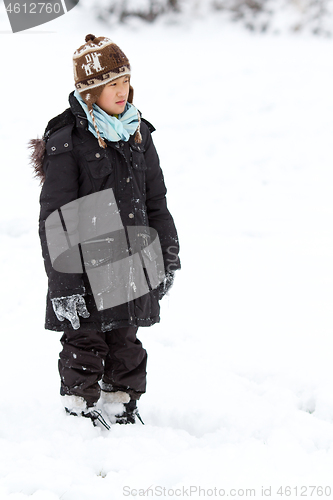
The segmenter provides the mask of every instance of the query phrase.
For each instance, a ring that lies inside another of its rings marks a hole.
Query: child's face
[[[130,77],[127,75],[116,79],[105,85],[101,94],[99,98],[96,102],[97,105],[110,115],[120,114],[124,111],[126,103],[128,98],[130,83]]]

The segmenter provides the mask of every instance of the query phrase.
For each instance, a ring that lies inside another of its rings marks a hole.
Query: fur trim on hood
[[[44,139],[36,138],[38,139],[31,139],[28,144],[28,148],[31,150],[30,155],[30,164],[32,165],[34,172],[34,177],[40,180],[40,186],[44,183],[45,178],[45,174],[43,168],[43,162],[45,154],[46,144]]]

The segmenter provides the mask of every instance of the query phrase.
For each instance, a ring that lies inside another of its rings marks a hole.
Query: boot
[[[66,413],[73,416],[81,416],[86,418],[90,418],[94,426],[98,426],[97,421],[104,427],[108,430],[110,429],[110,425],[106,422],[102,414],[101,410],[95,408],[95,404],[88,406],[88,404],[83,397],[79,396],[71,395],[65,395],[61,396],[63,400]]]
[[[136,416],[140,422],[144,425],[144,423],[138,411],[137,405],[137,401],[132,399],[128,402],[128,403],[124,404],[124,410],[121,414],[117,414],[116,417],[116,422],[120,424],[135,424],[136,422]]]
[[[122,391],[110,392],[105,391],[101,390],[101,399],[104,410],[109,420],[112,424],[116,423],[123,424],[135,424],[136,415],[143,425],[144,424],[138,412],[136,405],[136,400],[131,400],[129,394]]]

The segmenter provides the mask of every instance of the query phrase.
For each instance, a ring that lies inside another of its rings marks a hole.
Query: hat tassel
[[[99,146],[103,148],[106,148],[107,146],[105,142],[100,135],[95,119],[92,108],[90,108],[89,111],[90,115],[91,115],[94,126],[96,133],[97,133]]]
[[[135,138],[135,143],[142,143],[142,136],[140,131],[140,127],[141,121],[140,113],[138,111],[138,119],[139,123],[138,127],[136,131]]]

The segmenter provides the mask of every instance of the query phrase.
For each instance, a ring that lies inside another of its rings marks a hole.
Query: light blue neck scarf
[[[118,118],[108,114],[95,104],[93,104],[93,111],[96,124],[102,138],[112,142],[116,142],[120,140],[127,141],[136,131],[139,125],[138,109],[135,106],[127,102],[125,108],[124,112],[117,116]],[[91,133],[93,133],[96,138],[98,138],[87,104],[84,101],[77,90],[75,90],[74,95],[84,110],[88,120],[88,128]]]

